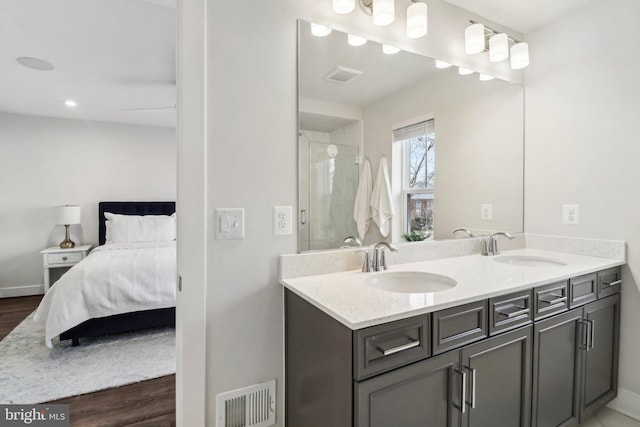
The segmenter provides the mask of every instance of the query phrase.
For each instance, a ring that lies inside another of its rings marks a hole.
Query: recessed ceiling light
[[[15,59],[18,63],[26,67],[34,70],[45,71],[50,71],[54,69],[54,65],[49,62],[42,59],[31,57],[19,57]]]
[[[76,101],[72,100],[68,99],[70,100],[65,100],[64,105],[70,108],[75,108],[77,105]]]

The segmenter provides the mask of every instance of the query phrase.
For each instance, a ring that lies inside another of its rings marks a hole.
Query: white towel
[[[388,170],[387,159],[383,156],[380,161],[373,187],[371,199],[371,209],[373,221],[376,223],[382,236],[386,238],[389,233],[391,220],[394,214],[394,211]]]
[[[359,178],[359,184],[355,198],[354,209],[354,219],[357,224],[358,233],[361,240],[364,238],[369,226],[371,217],[371,211],[372,177],[371,168],[369,160],[365,159]]]

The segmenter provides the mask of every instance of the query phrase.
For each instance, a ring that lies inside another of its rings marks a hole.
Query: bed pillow
[[[107,221],[106,233],[106,243],[131,243],[154,242],[164,242],[176,240],[176,213],[170,216],[166,215],[124,215],[105,212],[105,217]]]

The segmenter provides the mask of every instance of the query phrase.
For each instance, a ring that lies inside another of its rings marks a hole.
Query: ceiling
[[[444,0],[448,3],[461,7],[504,26],[508,27],[521,33],[526,34],[550,23],[576,10],[594,0],[477,0]]]
[[[175,0],[1,0],[0,9],[0,111],[19,114],[171,127],[175,127],[175,49],[176,29]],[[16,58],[25,56],[44,59],[56,67],[51,71],[32,70],[17,63]],[[77,101],[77,108],[68,108],[63,104],[68,98]],[[139,108],[146,110],[126,111],[119,110]]]

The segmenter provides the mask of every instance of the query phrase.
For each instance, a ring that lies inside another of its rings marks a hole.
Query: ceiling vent
[[[324,79],[330,82],[340,84],[344,84],[350,81],[363,74],[363,72],[358,70],[353,69],[341,66],[338,66],[327,74]]]

